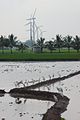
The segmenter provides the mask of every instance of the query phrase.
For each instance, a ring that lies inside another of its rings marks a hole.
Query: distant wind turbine
[[[40,28],[43,26],[38,26],[35,24],[37,35],[37,41],[39,38],[39,34]]]
[[[32,18],[33,24],[33,41],[35,41],[35,21],[36,17],[35,19],[36,8],[35,10]]]
[[[33,40],[32,37],[32,18],[30,18],[26,20],[29,20],[30,22],[25,25],[30,25],[30,40],[32,41]]]

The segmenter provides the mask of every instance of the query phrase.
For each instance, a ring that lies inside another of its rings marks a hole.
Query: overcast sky
[[[47,32],[44,33],[44,37],[48,40],[48,39],[51,40],[51,38],[55,37],[56,34],[60,34],[65,35],[69,34],[72,35],[76,35],[76,34],[80,35],[80,0],[0,0],[0,35],[4,35],[6,36],[12,33],[16,36],[18,36],[18,39],[24,40],[29,39],[29,33],[25,31],[28,29],[28,26],[23,26],[27,23],[26,19],[30,17],[30,15],[34,13],[35,8],[37,8],[36,15],[36,23],[38,23],[38,25],[43,25],[42,29]]]

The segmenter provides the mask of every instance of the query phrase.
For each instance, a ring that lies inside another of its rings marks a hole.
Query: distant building
[[[35,42],[30,40],[26,40],[26,42],[24,42],[27,46],[32,47],[32,45],[36,44],[35,43]]]
[[[35,52],[40,53],[41,51],[41,49],[39,45],[35,44],[33,46],[33,52]]]

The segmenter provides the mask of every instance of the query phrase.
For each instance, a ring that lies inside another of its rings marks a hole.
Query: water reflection
[[[15,98],[11,97],[7,94],[6,93],[4,97],[0,97],[0,120],[2,120],[2,118],[5,118],[5,120],[26,120],[26,119],[30,120],[34,119],[32,120],[41,120],[43,116],[44,113],[46,113],[46,110],[50,108],[53,104],[53,102],[45,101],[44,101],[33,99],[17,98]]]

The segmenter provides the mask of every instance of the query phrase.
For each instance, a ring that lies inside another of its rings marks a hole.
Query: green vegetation
[[[63,118],[61,118],[61,120],[66,120]]]
[[[16,61],[30,61],[28,60],[35,61],[54,61],[59,60],[57,61],[62,60],[80,60],[80,53],[78,53],[74,50],[73,50],[69,53],[68,54],[67,50],[61,50],[61,52],[60,53],[56,51],[53,51],[53,53],[48,52],[50,51],[41,53],[35,53],[28,51],[25,50],[24,52],[20,52],[15,50],[13,50],[13,54],[12,55],[10,50],[4,50],[4,54],[2,54],[1,50],[0,53],[0,60],[2,60],[7,61],[5,60],[9,61],[7,60]]]
[[[20,42],[21,41],[17,40],[17,37],[16,37],[12,34],[7,37],[7,38],[1,35],[0,40],[0,61],[29,61],[29,60],[32,61],[54,61],[71,60],[80,60],[80,51],[79,53],[80,47],[80,37],[77,36],[77,35],[74,37],[70,36],[70,35],[63,37],[60,35],[56,35],[56,38],[51,39],[53,40],[45,41],[45,38],[41,38],[37,40],[34,44],[31,44],[34,46],[29,47],[26,43]],[[32,51],[36,45],[36,52]]]

